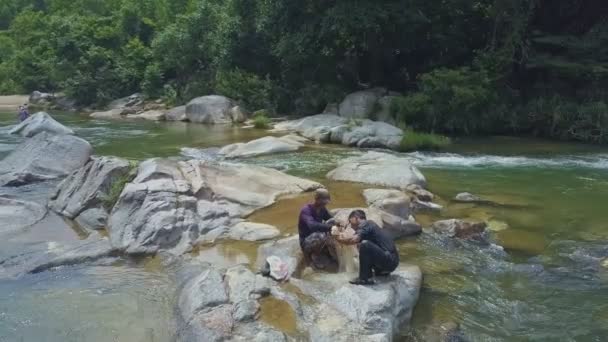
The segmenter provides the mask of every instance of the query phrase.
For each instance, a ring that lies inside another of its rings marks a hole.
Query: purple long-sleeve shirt
[[[298,224],[299,236],[300,244],[301,248],[305,239],[310,235],[315,232],[328,232],[331,230],[331,226],[322,222],[329,220],[332,217],[326,208],[322,208],[318,213],[312,204],[308,204],[302,208],[300,212]]]

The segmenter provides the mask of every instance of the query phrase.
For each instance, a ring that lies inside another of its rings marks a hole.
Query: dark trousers
[[[360,262],[359,278],[364,280],[371,279],[373,272],[380,273],[389,273],[395,270],[399,263],[398,256],[394,255],[394,254],[384,250],[374,243],[367,240],[361,242],[359,249],[359,264]]]

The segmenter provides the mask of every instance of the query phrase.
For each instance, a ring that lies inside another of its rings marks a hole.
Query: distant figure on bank
[[[330,236],[331,229],[335,222],[328,210],[327,207],[331,200],[329,192],[325,189],[319,189],[314,192],[313,202],[303,207],[300,211],[298,225],[300,246],[304,254],[305,260],[317,269],[325,269],[329,266],[333,265],[337,265],[337,257],[335,251],[334,241]]]
[[[356,233],[352,238],[344,239],[337,238],[339,242],[345,244],[359,244],[359,277],[350,281],[351,284],[360,285],[369,285],[374,284],[373,275],[378,276],[387,276],[396,269],[399,263],[399,256],[393,239],[375,223],[366,219],[366,214],[361,210],[354,210],[349,216],[349,222]]]
[[[20,121],[21,122],[25,121],[29,116],[29,114],[26,103],[22,106],[19,106],[18,109],[18,117]]]

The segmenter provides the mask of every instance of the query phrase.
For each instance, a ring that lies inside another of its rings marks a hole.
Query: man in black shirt
[[[399,261],[399,256],[393,240],[388,234],[372,221],[367,221],[365,213],[361,210],[355,210],[349,216],[349,222],[356,233],[352,238],[346,239],[339,239],[339,242],[346,244],[359,244],[359,261],[360,265],[359,272],[359,277],[349,282],[356,285],[369,285],[374,283],[372,279],[373,273],[377,276],[383,276],[388,275],[397,268]]]

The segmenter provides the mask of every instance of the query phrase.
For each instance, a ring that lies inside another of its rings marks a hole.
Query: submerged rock
[[[127,160],[114,157],[92,157],[86,165],[73,173],[59,184],[56,194],[52,197],[48,207],[65,217],[75,220],[85,228],[92,229],[105,228],[109,208],[106,208],[106,203],[109,199],[112,187],[116,182],[123,181],[128,174],[131,168]]]
[[[411,203],[411,208],[414,213],[427,212],[438,212],[442,210],[443,206],[433,202],[429,202],[421,201],[417,199],[414,199]]]
[[[86,141],[72,135],[52,135],[46,132],[42,132],[26,140],[0,162],[0,186],[17,186],[35,182],[63,177],[84,165],[88,160],[92,152],[92,146]]]
[[[192,100],[186,105],[185,112],[186,116],[190,122],[210,124],[229,124],[235,122],[239,123],[244,122],[246,118],[242,114],[240,110],[233,108],[237,106],[235,101],[226,97],[217,95],[210,95],[208,96],[198,97]]]
[[[128,253],[154,253],[161,249],[172,249],[179,254],[189,249],[198,242],[212,241],[225,235],[233,225],[255,210],[271,205],[280,195],[293,194],[313,190],[321,186],[317,183],[284,174],[278,171],[257,166],[197,161],[180,162],[163,159],[152,159],[141,163],[139,167],[137,177],[125,187],[111,213],[108,225],[113,246]]]
[[[237,143],[226,146],[219,151],[219,154],[229,158],[239,158],[250,157],[269,154],[283,152],[291,152],[296,151],[304,145],[295,138],[288,136],[278,138],[269,136],[243,143]]]
[[[0,196],[0,234],[9,233],[28,227],[43,219],[47,212],[46,208],[38,203],[10,198],[4,196]]]
[[[236,240],[255,241],[267,240],[275,238],[280,235],[280,231],[275,227],[271,225],[258,223],[248,222],[241,222],[230,228],[229,238]]]
[[[95,112],[91,113],[90,116],[91,118],[100,119],[119,119],[123,117],[123,115],[126,115],[125,110],[121,108],[117,109],[111,109],[107,111],[103,111]]]
[[[407,159],[395,156],[387,153],[375,152],[367,152],[366,154],[357,157],[347,158],[340,163],[337,168],[331,171],[327,174],[327,178],[333,180],[347,181],[371,184],[375,185],[401,189],[405,189],[410,184],[418,184],[422,186],[426,186],[426,180],[423,174]]]
[[[432,224],[431,228],[437,233],[451,237],[470,240],[486,241],[487,239],[486,229],[487,225],[485,222],[468,222],[456,219],[446,220],[438,221]]]
[[[467,192],[462,192],[464,193],[460,193],[455,196],[454,201],[468,203],[482,202],[483,201],[481,197],[472,194]]]
[[[46,112],[38,112],[28,118],[12,129],[9,133],[12,134],[18,134],[25,137],[32,137],[39,133],[44,132],[51,134],[61,135],[74,134],[72,130],[66,127],[55,120]]]
[[[315,309],[316,314],[312,318],[310,334],[312,341],[392,341],[394,334],[403,329],[408,325],[418,298],[422,280],[421,270],[416,266],[401,266],[389,277],[377,279],[377,284],[372,286],[357,286],[348,284],[348,275],[342,274],[323,274],[314,277],[311,281],[294,279],[290,281],[305,294],[312,297],[317,301]]]

